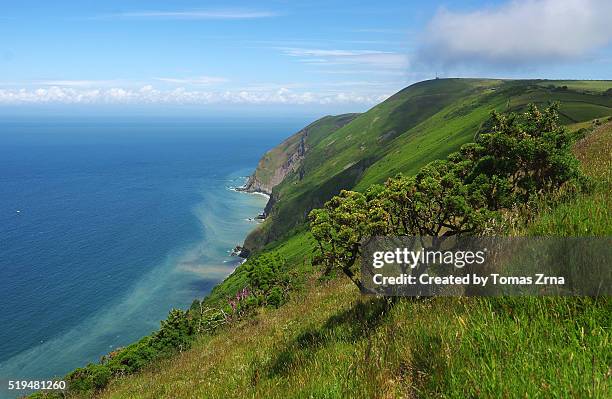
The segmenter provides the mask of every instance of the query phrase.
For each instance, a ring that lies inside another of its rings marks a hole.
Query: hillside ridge
[[[398,173],[411,174],[430,161],[444,157],[464,144],[473,140],[474,136],[488,120],[492,111],[509,112],[522,112],[529,103],[541,105],[556,101],[561,103],[561,122],[566,125],[586,124],[597,118],[612,117],[612,81],[574,81],[469,79],[449,78],[419,82],[405,88],[364,113],[354,116],[339,128],[329,129],[308,145],[307,151],[300,152],[297,140],[299,133],[284,141],[294,140],[293,145],[299,155],[292,158],[298,160],[299,167],[283,168],[282,179],[276,179],[273,186],[264,187],[271,196],[265,210],[266,220],[248,235],[243,246],[251,252],[259,250],[275,240],[288,234],[305,220],[310,210],[319,207],[342,189],[364,190],[373,183],[379,183]],[[265,168],[258,166],[253,181]]]

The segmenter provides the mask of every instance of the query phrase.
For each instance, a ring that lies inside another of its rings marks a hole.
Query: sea
[[[264,196],[237,192],[232,189],[243,184],[263,153],[305,124],[303,119],[232,118],[214,119],[102,117],[50,117],[46,118],[20,118],[0,121],[0,386],[0,397],[19,395],[5,390],[8,380],[46,379],[63,376],[71,370],[99,360],[102,355],[133,342],[157,329],[172,308],[187,309],[194,299],[201,298],[235,269],[241,260],[229,254],[258,223],[251,219],[261,212],[267,200]]]

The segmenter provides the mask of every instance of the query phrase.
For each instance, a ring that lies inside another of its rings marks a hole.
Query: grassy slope
[[[529,228],[529,233],[533,235],[606,236],[612,236],[612,175],[612,121],[598,128],[590,135],[576,143],[574,151],[578,159],[582,162],[585,173],[595,179],[595,188],[592,193],[580,194],[570,201],[558,204],[540,211],[538,219]]]
[[[442,79],[417,83],[405,89],[358,117],[350,123],[323,138],[313,146],[303,162],[303,179],[296,173],[290,174],[274,191],[275,196],[282,198],[275,205],[268,220],[248,237],[246,245],[251,248],[257,248],[286,234],[304,219],[310,210],[321,205],[343,188],[365,189],[373,183],[383,182],[387,177],[400,173],[413,173],[429,161],[442,158],[466,142],[472,141],[474,134],[494,109],[520,111],[529,103],[545,104],[550,101],[562,101],[561,111],[564,124],[574,124],[612,115],[612,97],[604,94],[605,90],[612,88],[612,81],[511,81],[472,79]],[[568,89],[560,89],[560,85],[567,85]]]
[[[191,350],[164,361],[137,375],[115,380],[100,396],[104,398],[210,397],[313,398],[372,397],[610,397],[612,390],[611,370],[612,358],[612,298],[437,298],[425,301],[402,300],[390,309],[381,300],[360,296],[352,284],[341,278],[326,282],[311,280],[303,291],[278,310],[263,309],[259,314],[214,336],[202,337]],[[594,191],[567,202],[541,209],[533,222],[523,230],[529,234],[564,235],[610,234],[611,201],[612,124],[608,124],[577,144],[576,151],[587,173],[598,181]],[[298,233],[275,247],[289,257],[294,267],[310,267],[303,262],[311,247],[307,233]],[[594,204],[599,220],[586,213],[585,203]]]

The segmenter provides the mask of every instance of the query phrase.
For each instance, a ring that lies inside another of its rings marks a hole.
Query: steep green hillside
[[[287,233],[303,221],[310,210],[320,206],[342,188],[362,190],[397,173],[413,173],[426,163],[444,157],[464,143],[471,141],[481,125],[486,122],[492,110],[507,111],[521,111],[528,103],[545,104],[552,101],[560,101],[562,122],[569,125],[612,116],[612,81],[518,81],[471,79],[438,79],[418,83],[406,88],[340,128],[320,137],[312,146],[301,162],[299,169],[291,172],[272,190],[272,197],[267,209],[268,219],[245,240],[245,247],[252,249],[260,248]]]

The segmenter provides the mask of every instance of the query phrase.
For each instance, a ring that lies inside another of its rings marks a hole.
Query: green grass
[[[612,87],[612,81],[608,80],[583,80],[579,81],[575,80],[546,80],[544,81],[540,81],[540,86],[546,86],[553,85],[557,87],[567,86],[571,90],[580,90],[600,93],[604,92]]]
[[[589,193],[581,193],[571,200],[543,207],[540,211],[536,220],[529,227],[528,232],[533,235],[574,236],[612,236],[612,198],[610,194],[612,190],[612,121],[598,128],[591,134],[577,143],[574,150],[575,154],[581,160],[583,172],[593,180],[593,186]]]
[[[277,311],[264,311],[256,319],[244,322],[219,336],[202,338],[193,349],[135,376],[117,380],[99,397],[114,398],[201,397],[206,398],[245,397],[268,398],[347,398],[437,397],[452,398],[479,397],[606,397],[611,387],[607,375],[611,357],[609,348],[611,344],[609,326],[611,322],[609,299],[535,298],[502,299],[442,298],[421,302],[401,301],[390,309],[380,300],[358,297],[351,286],[336,281],[320,285],[299,301],[294,301]]]
[[[612,116],[607,116],[609,117],[604,117],[596,118],[592,120],[586,120],[588,121],[574,123],[567,125],[568,129],[573,132],[577,131],[581,129],[590,129],[597,126],[597,125],[606,123],[607,122],[612,121]]]
[[[608,348],[611,343],[609,327],[611,323],[609,299],[543,298],[483,298],[434,300],[431,304],[415,306],[406,302],[393,311],[420,322],[397,334],[407,338],[401,341],[410,348],[410,358],[414,368],[412,386],[417,393],[425,397],[445,397],[452,398],[475,397],[604,397],[611,387],[606,376],[611,358]]]
[[[215,335],[201,337],[190,350],[156,364],[136,375],[116,379],[98,396],[102,398],[139,398],[182,397],[215,398],[240,397],[267,398],[504,398],[508,397],[551,398],[585,397],[608,398],[612,395],[612,303],[611,297],[593,298],[560,297],[484,298],[434,298],[426,300],[401,299],[392,305],[384,299],[361,296],[353,285],[344,278],[322,281],[314,277],[309,261],[313,243],[308,233],[299,231],[288,239],[268,247],[286,256],[294,268],[310,276],[304,289],[279,309],[260,309],[255,316],[238,322]],[[612,123],[600,128],[576,144],[575,152],[594,184],[590,192],[540,208],[531,222],[522,226],[522,234],[573,235],[585,226],[593,233],[609,234],[611,209],[609,200],[612,154]],[[585,221],[587,201],[601,211]]]
[[[582,194],[566,203],[560,204],[542,213],[537,220],[529,230],[530,234],[542,236],[553,235],[586,236],[608,236],[612,235],[612,206],[609,193],[600,192],[590,195],[586,194]]]
[[[561,114],[565,116],[573,122],[589,120],[597,118],[606,117],[612,115],[612,107],[608,107],[603,105],[582,103],[578,102],[565,102],[561,110],[560,109]]]

